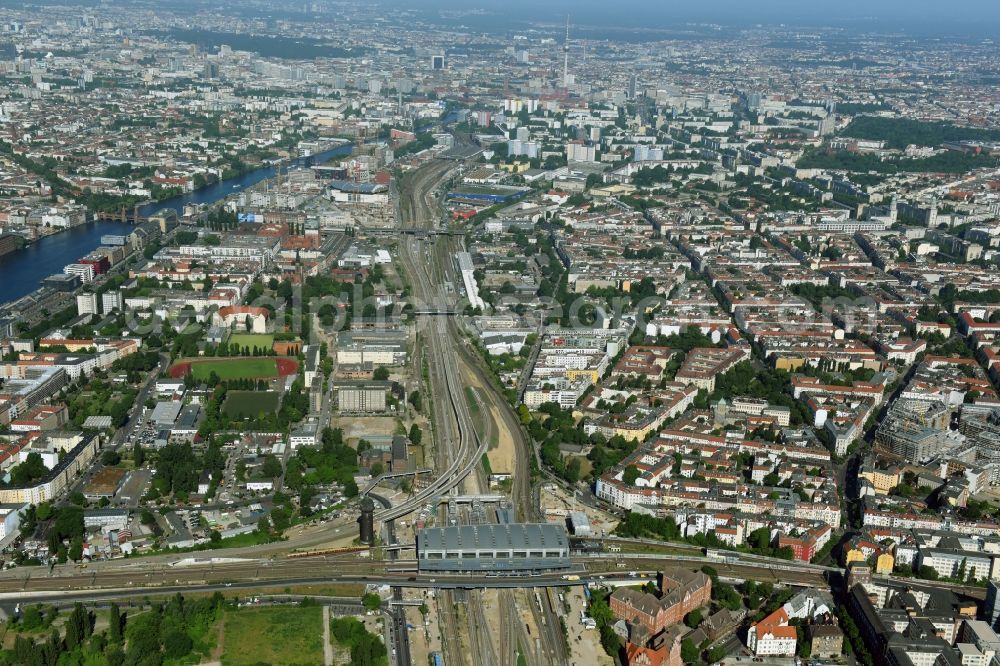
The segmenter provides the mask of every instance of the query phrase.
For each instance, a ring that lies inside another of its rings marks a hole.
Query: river
[[[100,246],[101,236],[126,232],[121,223],[95,221],[52,235],[41,238],[24,249],[0,257],[0,304],[16,300],[37,289],[43,279],[53,274],[62,272],[64,266],[77,260]],[[212,203],[276,175],[276,166],[266,166],[229,179],[224,180],[188,194],[140,206],[140,216],[147,217],[169,208],[181,213],[184,206],[191,203],[200,204]],[[282,164],[282,168],[322,163],[351,152],[352,144],[346,144],[308,157],[298,158]]]

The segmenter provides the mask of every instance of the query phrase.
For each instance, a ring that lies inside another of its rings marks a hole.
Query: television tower
[[[566,30],[563,50],[564,54],[563,81],[563,87],[568,89],[568,70],[569,48],[569,15],[567,15],[566,22]]]

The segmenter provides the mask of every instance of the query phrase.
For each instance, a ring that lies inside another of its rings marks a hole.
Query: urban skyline
[[[693,3],[324,1],[209,2],[0,3],[0,663],[175,664],[694,665],[995,666],[1000,663],[1000,83],[999,6],[987,2]]]

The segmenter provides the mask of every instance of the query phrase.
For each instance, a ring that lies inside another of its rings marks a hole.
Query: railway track
[[[486,619],[483,607],[483,593],[477,590],[467,592],[466,599],[466,615],[469,627],[469,633],[472,644],[472,653],[476,658],[476,663],[485,666],[500,666],[499,658],[493,644],[493,632],[489,630],[491,626]]]
[[[486,443],[481,441],[471,424],[471,419],[454,358],[441,350],[438,343],[431,343],[432,356],[437,359],[437,386],[444,389],[447,415],[434,425],[445,435],[436,439],[439,449],[438,456],[451,461],[443,473],[428,486],[417,492],[404,503],[376,512],[375,518],[382,521],[394,520],[418,509],[425,504],[457,486],[464,480],[479,462],[487,447]],[[450,427],[443,424],[447,421],[454,424],[458,432],[457,438],[451,434]]]
[[[536,655],[534,647],[535,643],[516,608],[516,601],[514,591],[505,589],[499,592],[501,616],[508,637],[507,643],[511,651],[507,654],[508,658],[513,658],[513,663],[517,664],[517,656],[519,652],[524,656],[526,663],[530,666],[544,666]],[[507,661],[508,666],[511,662]]]
[[[443,470],[430,486],[419,491],[402,504],[375,515],[380,520],[394,519],[413,511],[464,484],[467,492],[478,493],[489,486],[480,462],[494,436],[499,441],[501,428],[510,436],[514,447],[514,459],[512,503],[517,521],[533,521],[542,518],[533,494],[529,461],[533,453],[518,420],[476,351],[466,342],[464,333],[455,318],[425,317],[419,322],[421,339],[425,341],[435,418],[433,426],[437,469]],[[544,602],[532,609],[540,635],[531,638],[515,635],[511,627],[523,624],[500,621],[505,626],[494,650],[496,627],[487,622],[482,605],[482,592],[468,592],[464,609],[470,648],[476,656],[475,663],[516,665],[519,646],[530,664],[566,664],[562,628],[543,588]],[[417,301],[429,309],[456,309],[456,295],[444,287],[457,282],[451,257],[464,248],[464,238],[437,235],[425,240],[408,235],[399,238],[399,255]],[[438,201],[429,193],[449,172],[452,165],[431,163],[408,175],[400,194],[400,217],[403,227],[432,227]],[[465,655],[455,641],[459,627],[455,627],[452,594],[439,596],[443,648],[446,663],[464,663]],[[502,590],[499,597],[501,618],[517,613],[513,594]],[[469,386],[482,411],[480,428],[471,417],[464,387]],[[538,654],[533,648],[536,638],[539,646]]]
[[[461,642],[456,615],[457,611],[457,606],[455,602],[455,593],[450,591],[440,591],[437,596],[439,619],[442,627],[441,636],[442,650],[446,666],[461,666],[466,663],[464,651]]]
[[[500,437],[500,429],[506,430],[514,447],[512,502],[516,519],[525,522],[541,520],[542,516],[534,496],[529,460],[533,453],[516,416],[495,385],[495,380],[476,350],[466,343],[465,335],[457,320],[435,318],[434,324],[447,330],[443,336],[431,335],[436,341],[446,337],[451,342],[449,371],[459,368],[462,372],[455,375],[448,385],[469,385],[482,409],[483,432],[476,434],[474,420],[469,420],[470,427],[479,444],[475,453],[459,471],[470,491],[478,491],[489,486],[478,460],[487,452],[492,436]],[[464,238],[438,236],[432,241],[403,239],[405,261],[411,266],[419,284],[414,294],[430,299],[429,305],[454,308],[454,304],[438,285],[458,283],[452,259],[455,253],[464,249]],[[540,615],[536,621],[540,635],[535,637],[545,652],[538,655],[536,663],[548,665],[566,663],[563,632],[557,616],[548,605],[536,609]],[[482,645],[495,632],[472,612],[469,618],[470,639]],[[516,641],[508,640],[508,653],[497,657],[498,663],[505,657],[516,662]],[[432,172],[442,178],[445,171],[439,169]],[[432,217],[429,204],[426,214],[428,220]],[[460,447],[459,456],[469,451]],[[458,396],[465,407],[465,396]],[[449,473],[454,469],[453,465],[447,469]],[[515,644],[511,653],[510,644]]]
[[[472,472],[488,445],[480,439],[472,424],[455,355],[445,344],[454,345],[444,320],[435,317],[429,322],[422,323],[430,328],[424,338],[427,342],[432,389],[437,416],[434,423],[436,454],[439,465],[445,469],[429,486],[417,492],[404,503],[377,513],[376,518],[383,521],[398,518],[420,508],[428,502],[456,487]],[[406,196],[400,201],[401,223],[412,225],[421,222],[425,225],[432,217],[431,189],[451,168],[450,163],[432,163],[409,176]],[[425,304],[447,306],[448,297],[441,293],[441,280],[435,280],[434,261],[423,262],[423,244],[418,238],[406,237],[400,240],[400,257],[414,287],[414,296]],[[436,250],[441,240],[435,240],[431,249]],[[446,398],[445,409],[441,408],[441,398]],[[443,275],[447,271],[438,264],[439,272]]]
[[[484,365],[482,360],[474,350],[464,344],[459,347],[458,352],[466,369],[477,379],[476,384],[485,407],[499,416],[501,423],[494,422],[493,427],[497,429],[501,427],[510,435],[515,449],[512,492],[511,498],[516,517],[520,521],[527,522],[540,521],[542,517],[538,504],[534,495],[529,460],[533,452],[521,428],[520,422],[504,398],[498,394],[489,371]],[[457,330],[457,322],[451,321],[447,324]]]

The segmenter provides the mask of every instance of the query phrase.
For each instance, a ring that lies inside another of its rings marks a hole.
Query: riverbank
[[[101,237],[108,234],[122,233],[128,228],[123,223],[91,221],[40,238],[22,249],[0,257],[0,302],[6,304],[20,299],[38,289],[42,280],[55,273],[61,273],[64,266],[77,260],[99,246]]]
[[[50,275],[62,272],[63,267],[78,260],[101,245],[100,237],[107,234],[127,234],[130,226],[119,221],[91,220],[83,224],[46,235],[29,244],[24,248],[0,257],[0,305],[5,305],[18,300],[38,289],[42,281]],[[344,141],[334,147],[309,156],[294,158],[264,166],[234,178],[220,181],[177,197],[158,202],[151,202],[139,208],[139,216],[147,218],[167,210],[172,210],[180,217],[185,206],[193,204],[202,205],[212,204],[276,176],[279,168],[321,164],[337,157],[349,155],[352,149],[352,143]],[[60,243],[54,239],[64,239]]]
[[[210,204],[276,176],[279,170],[297,166],[308,166],[324,163],[335,157],[349,155],[353,145],[345,140],[338,140],[336,146],[312,155],[293,158],[273,162],[235,177],[218,181],[205,187],[172,199],[152,203],[139,207],[139,216],[148,217],[171,208],[180,216],[185,206],[191,204]]]
[[[13,252],[26,250],[32,245],[46,238],[80,227],[84,226],[94,220],[86,220],[83,222],[75,225],[55,227],[35,226],[30,227],[34,230],[33,237],[30,238],[26,236],[12,232],[9,232],[23,242]]]

